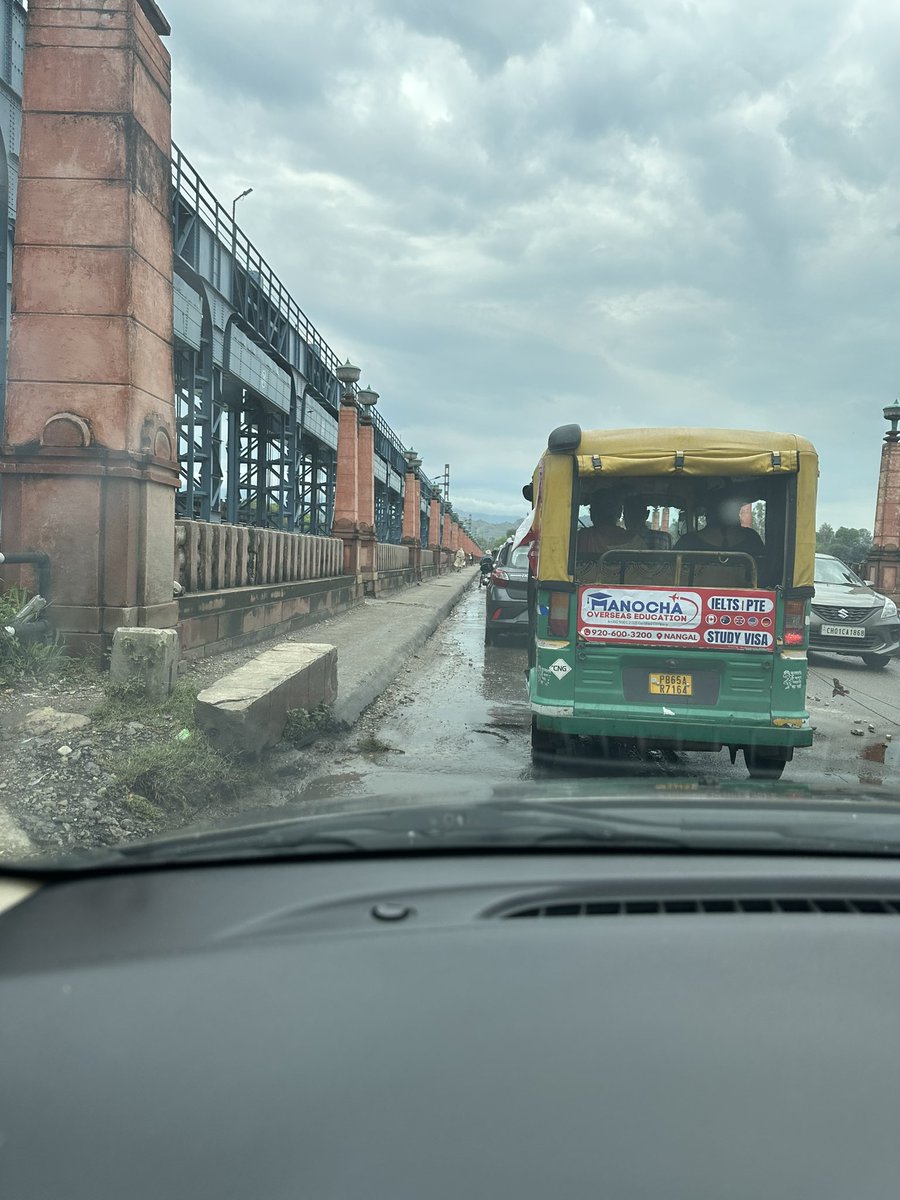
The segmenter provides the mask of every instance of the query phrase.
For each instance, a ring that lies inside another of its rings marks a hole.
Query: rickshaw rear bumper
[[[805,714],[775,715],[767,714],[721,714],[705,719],[696,715],[676,713],[673,709],[672,715],[620,715],[583,711],[581,706],[547,705],[534,700],[530,707],[539,729],[577,736],[608,738],[638,742],[648,748],[665,747],[716,751],[724,747],[767,746],[787,748],[803,748],[813,745],[813,733]]]

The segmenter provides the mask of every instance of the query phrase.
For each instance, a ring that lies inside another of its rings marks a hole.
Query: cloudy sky
[[[338,353],[360,363],[388,421],[436,475],[449,460],[459,510],[516,514],[522,507],[519,489],[555,425],[574,420],[587,427],[672,424],[785,429],[812,437],[821,453],[820,520],[871,527],[885,405],[900,392],[897,354],[900,271],[900,6],[876,0],[304,0],[162,0],[173,29],[174,137],[224,202],[253,185],[239,209],[243,226]]]

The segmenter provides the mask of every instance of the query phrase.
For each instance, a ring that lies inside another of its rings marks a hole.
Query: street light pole
[[[241,192],[240,196],[236,196],[232,201],[232,224],[234,224],[236,215],[236,210],[238,210],[238,200],[242,200],[245,196],[249,196],[253,189],[252,187],[245,187],[245,190]]]

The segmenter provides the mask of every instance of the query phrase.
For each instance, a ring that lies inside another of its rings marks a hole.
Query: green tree
[[[816,548],[819,553],[829,553],[831,545],[834,540],[834,528],[825,522],[818,529],[816,535]]]
[[[842,526],[833,531],[830,526],[822,525],[817,534],[817,550],[822,553],[828,553],[838,558],[847,565],[856,568],[865,563],[872,546],[872,534],[868,529]],[[831,535],[826,544],[826,539],[822,535],[826,531]]]

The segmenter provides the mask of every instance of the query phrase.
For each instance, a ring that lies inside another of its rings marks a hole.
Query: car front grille
[[[878,610],[879,606],[871,606],[863,608],[844,606],[832,606],[813,604],[812,611],[825,622],[840,624],[861,623]]]

